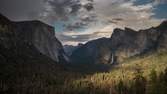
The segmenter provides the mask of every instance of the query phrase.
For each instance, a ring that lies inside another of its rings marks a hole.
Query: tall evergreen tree
[[[137,68],[136,71],[134,79],[134,83],[133,87],[134,91],[133,89],[133,94],[145,94],[146,90],[146,79],[143,77],[142,72],[140,68]]]
[[[150,73],[149,78],[150,79],[149,84],[147,90],[148,88],[147,93],[150,94],[159,94],[158,88],[160,87],[158,87],[159,85],[158,86],[159,82],[157,80],[157,73],[153,68]]]

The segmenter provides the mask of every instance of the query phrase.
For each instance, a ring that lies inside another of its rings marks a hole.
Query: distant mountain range
[[[72,55],[73,51],[77,49],[83,45],[84,44],[80,43],[76,46],[70,45],[64,45],[63,47],[67,55],[70,56]]]
[[[150,28],[149,29],[136,31],[129,28],[125,28],[124,30],[116,28],[111,36],[111,38],[103,38],[91,41],[90,41],[84,45],[73,51],[72,55],[71,56],[72,61],[78,63],[76,62],[85,63],[97,63],[112,64],[116,63],[121,62],[125,59],[136,55],[139,55],[154,51],[167,50],[167,21],[163,21],[159,26]]]
[[[53,61],[58,63],[63,62],[63,63],[68,61],[68,58],[65,53],[63,49],[63,47],[60,41],[55,37],[54,28],[50,26],[39,21],[31,21],[15,22],[11,21],[2,15],[0,15],[0,58],[1,62],[30,62],[35,59],[36,61],[41,60],[45,61],[50,60],[52,59]]]
[[[129,28],[125,28],[124,30],[117,28],[113,31],[113,33],[110,38],[101,38],[96,40],[90,41],[85,44],[80,45],[76,47],[70,46],[67,45],[63,47],[60,41],[55,37],[54,28],[46,24],[39,21],[31,21],[15,22],[11,21],[2,15],[0,15],[0,56],[1,62],[30,62],[34,59],[37,60],[39,59],[45,61],[49,60],[53,60],[53,62],[62,63],[68,62],[77,63],[93,63],[112,64],[121,62],[125,59],[134,56],[143,54],[154,51],[167,50],[167,21],[162,22],[159,26],[150,28],[149,29],[136,31]]]

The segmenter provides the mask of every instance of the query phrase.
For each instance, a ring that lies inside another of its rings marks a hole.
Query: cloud
[[[119,1],[118,0],[114,2],[115,1],[113,1],[109,3],[109,0],[105,0],[106,2],[108,1],[108,3],[100,4],[96,6],[97,8],[98,13],[101,18],[109,19],[111,21],[118,18],[125,19],[122,21],[115,21],[113,22],[117,22],[117,24],[122,26],[125,27],[130,27],[134,29],[143,29],[151,27],[159,24],[163,19],[158,19],[152,16],[156,15],[154,14],[156,13],[152,11],[155,9],[155,4],[154,6],[153,2],[142,4],[138,4],[140,5],[135,4],[136,0],[132,0],[126,1],[125,0]],[[104,10],[107,8],[108,8],[108,10]],[[102,7],[99,5],[103,5]]]
[[[4,14],[6,16],[13,20],[17,21],[24,20],[29,20],[36,19],[38,14],[42,12],[44,9],[43,5],[44,6],[45,5],[42,1],[44,0],[0,0],[0,12]],[[30,16],[30,15],[32,15],[31,19]]]
[[[154,5],[163,4],[167,4],[167,0],[153,0]]]
[[[96,26],[88,29],[86,31],[80,32],[73,31],[63,32],[57,32],[56,34],[57,38],[63,42],[63,45],[78,45],[78,43],[85,43],[91,40],[97,39],[103,37],[111,37],[113,29],[117,27],[121,28],[121,27],[111,24],[113,25],[100,26],[100,24],[97,28]]]
[[[88,12],[91,12],[93,9],[93,5],[92,0],[45,0],[45,9],[40,15],[41,20],[43,20],[52,24],[52,25],[58,20],[67,21],[74,17],[75,17],[75,22],[73,21],[71,21],[72,24],[77,23],[81,20],[81,18],[85,16],[85,15],[89,15],[92,14]]]
[[[56,35],[63,43],[64,44],[70,43],[71,44],[77,44],[80,42],[84,43],[90,40],[95,39],[102,37],[110,37],[113,29],[117,27],[121,28],[128,27],[138,30],[139,29],[143,29],[158,25],[161,21],[167,18],[166,15],[167,15],[165,7],[166,4],[167,6],[167,1],[165,0],[1,0],[0,3],[0,12],[1,12],[6,15],[10,18],[14,20],[30,20],[37,19],[45,22],[53,26],[55,26]],[[165,6],[163,7],[163,9],[161,5]]]
[[[84,43],[88,41],[102,37],[110,37],[114,28],[118,27],[120,28],[129,27],[136,30],[141,29],[145,29],[154,26],[156,26],[165,19],[160,19],[153,17],[156,14],[152,11],[154,10],[156,5],[155,2],[157,1],[148,2],[150,3],[139,4],[135,4],[136,0],[94,0],[93,4],[93,8],[96,18],[92,21],[90,22],[93,22],[86,27],[88,28],[83,31],[85,32],[78,32],[72,29],[71,28],[72,32],[69,31],[61,34],[66,36],[63,36],[59,37],[59,39],[63,41],[63,38],[61,37],[68,37],[68,39],[64,41],[64,44],[70,43],[75,45],[81,42]],[[90,15],[88,15],[86,19],[86,16],[84,20],[89,20]],[[74,24],[74,26],[79,26]]]
[[[63,20],[67,18],[70,13],[75,13],[80,9],[81,5],[78,0],[77,1],[75,0],[45,0],[46,3],[48,7],[49,7],[51,8],[47,11],[50,12],[54,12],[55,14],[56,17],[57,15],[57,19],[63,19]]]
[[[79,20],[80,18],[85,15],[79,15],[80,13],[84,14],[88,14],[84,12],[91,12],[89,11],[93,10],[93,3],[92,5],[93,0],[0,0],[0,12],[4,14],[10,18],[10,19],[18,21],[23,20],[32,20],[34,19],[43,21],[51,25],[55,25],[53,24],[58,20],[65,20],[63,21],[70,19],[69,17],[74,16],[78,17]]]

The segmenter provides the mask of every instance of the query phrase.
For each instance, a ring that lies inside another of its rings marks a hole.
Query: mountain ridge
[[[52,59],[56,62],[67,62],[68,57],[66,55],[63,49],[63,47],[60,41],[55,37],[54,28],[40,21],[34,20],[36,21],[25,21],[17,22],[11,21],[7,18],[1,14],[0,15],[0,42],[1,46],[5,48],[6,49],[11,49],[17,53],[19,48],[21,49],[25,49],[21,46],[33,48],[31,53],[36,52],[39,54],[41,53],[42,54]],[[29,48],[26,50],[30,50]],[[24,54],[26,54],[25,52]]]
[[[86,44],[79,48],[74,51],[71,56],[73,61],[76,62],[82,62],[87,63],[85,62],[94,63],[107,63],[112,64],[114,63],[123,61],[123,60],[132,56],[138,55],[153,51],[162,50],[166,50],[167,48],[167,44],[166,46],[167,40],[167,30],[166,25],[167,27],[167,21],[163,21],[159,26],[150,28],[149,29],[136,31],[132,29],[125,27],[124,31],[123,29],[116,28],[113,32],[112,36],[109,38],[103,38],[87,42]]]

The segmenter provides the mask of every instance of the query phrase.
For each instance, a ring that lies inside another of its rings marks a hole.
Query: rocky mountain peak
[[[1,24],[6,24],[4,23],[10,22],[8,18],[7,18],[1,14],[0,15],[0,20]]]
[[[18,48],[23,45],[28,45],[33,47],[38,50],[38,51],[44,55],[48,56],[49,57],[55,61],[58,62],[66,62],[68,58],[65,53],[63,49],[63,47],[61,43],[55,36],[54,28],[53,27],[46,24],[40,21],[30,21],[14,22],[9,20],[5,17],[2,14],[0,17],[0,27],[1,25],[0,31],[10,31],[7,33],[1,33],[0,35],[1,37],[0,44],[9,48],[11,48],[15,47]],[[10,43],[9,39],[10,40],[12,41]],[[9,42],[7,43],[8,40]],[[9,46],[10,44],[10,47]]]
[[[167,31],[167,21],[165,21],[157,27],[149,28],[150,29],[136,31],[132,29],[126,27],[124,30],[122,29],[117,28],[114,30],[112,35],[111,38],[105,39],[103,38],[91,41],[82,46],[78,49],[75,50],[72,55],[72,56],[74,60],[76,56],[76,58],[78,63],[79,62],[81,61],[84,62],[89,62],[84,60],[91,60],[92,63],[108,63],[112,64],[115,62],[121,62],[125,59],[133,56],[138,55],[144,54],[152,51],[156,51],[160,49],[167,49],[167,33],[163,31]],[[80,58],[81,59],[77,59],[78,58]]]
[[[164,21],[157,27],[156,28],[162,31],[166,31],[167,33],[166,27],[167,29],[167,20]]]

